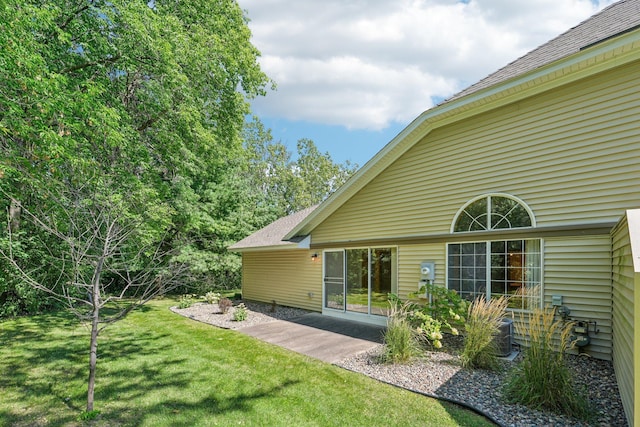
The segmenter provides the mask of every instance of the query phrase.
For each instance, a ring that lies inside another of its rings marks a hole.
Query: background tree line
[[[112,232],[123,238],[108,254],[111,263],[97,276],[103,291],[110,295],[126,289],[138,275],[153,270],[157,280],[177,265],[188,270],[174,285],[201,292],[211,289],[238,287],[240,282],[240,257],[227,251],[227,246],[281,216],[322,201],[355,171],[356,165],[334,163],[328,153],[320,153],[312,140],[299,140],[296,154],[272,138],[270,131],[250,115],[249,99],[262,95],[275,84],[259,69],[257,49],[251,44],[246,16],[234,0],[193,0],[189,2],[98,0],[7,0],[0,3],[0,202],[7,219],[0,235],[0,248],[6,256],[0,259],[0,317],[40,311],[57,304],[45,290],[32,286],[17,270],[56,291],[85,293],[87,289],[74,284],[96,281],[96,259],[104,259],[106,242],[114,243]]]

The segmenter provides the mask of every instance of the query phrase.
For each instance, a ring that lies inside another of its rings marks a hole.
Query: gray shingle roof
[[[316,209],[318,205],[316,205],[279,219],[259,230],[242,240],[229,247],[230,250],[247,249],[265,247],[288,246],[295,244],[295,242],[287,241],[283,241],[284,236],[287,234],[312,212]]]
[[[622,0],[613,4],[557,37],[530,52],[448,99],[444,103],[451,101],[503,82],[561,59],[614,36],[631,30],[640,26],[640,0]]]

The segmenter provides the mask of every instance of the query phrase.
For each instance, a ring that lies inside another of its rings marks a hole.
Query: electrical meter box
[[[435,262],[431,261],[423,261],[420,266],[421,277],[421,281],[428,282],[426,281],[433,282],[435,279]]]

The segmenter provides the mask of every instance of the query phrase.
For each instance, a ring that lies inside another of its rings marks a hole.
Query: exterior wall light
[[[315,262],[319,260],[319,256],[318,253],[315,253],[311,255],[311,259],[314,263]]]

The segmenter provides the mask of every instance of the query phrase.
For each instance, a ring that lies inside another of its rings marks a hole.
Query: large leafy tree
[[[100,192],[100,182],[111,182],[110,192],[123,195],[156,216],[160,235],[168,230],[175,246],[185,241],[204,242],[215,248],[224,247],[228,207],[219,208],[226,195],[230,161],[241,155],[240,132],[248,109],[247,99],[262,93],[269,80],[260,70],[257,62],[258,52],[251,44],[246,19],[234,0],[197,0],[188,2],[99,0],[27,1],[8,0],[0,5],[0,114],[0,186],[24,205],[49,203],[46,189],[54,185],[93,186]],[[5,280],[0,286],[0,302],[17,291]],[[12,201],[4,199],[6,208]]]
[[[347,161],[343,163],[336,163],[328,152],[321,153],[312,139],[300,139],[297,144],[295,153],[290,152],[282,142],[274,140],[270,130],[265,128],[257,118],[245,126],[244,141],[246,148],[246,161],[243,175],[247,181],[247,187],[254,189],[253,197],[260,210],[262,219],[268,223],[279,217],[290,214],[322,202],[339,187],[357,170],[358,166]]]
[[[229,196],[230,164],[243,153],[240,138],[249,98],[262,94],[269,81],[257,64],[258,51],[251,45],[246,19],[234,0],[151,1],[103,0],[7,0],[0,3],[0,181],[3,207],[9,214],[9,231],[0,240],[11,261],[4,261],[3,271],[23,271],[32,283],[9,273],[0,278],[0,304],[36,291],[71,295],[60,278],[78,263],[68,263],[78,239],[92,235],[110,239],[103,228],[92,229],[90,224],[111,222],[128,237],[109,254],[119,257],[118,267],[99,271],[97,285],[116,282],[123,271],[131,279],[130,269],[142,271],[145,263],[121,259],[128,254],[145,253],[131,248],[160,247],[162,254],[190,242],[208,242],[202,250],[222,248],[230,232],[225,223],[236,202]],[[89,280],[79,281],[76,289],[81,295],[93,281],[93,274]],[[94,310],[99,307],[93,294],[89,300]],[[87,410],[94,406],[90,395]]]

